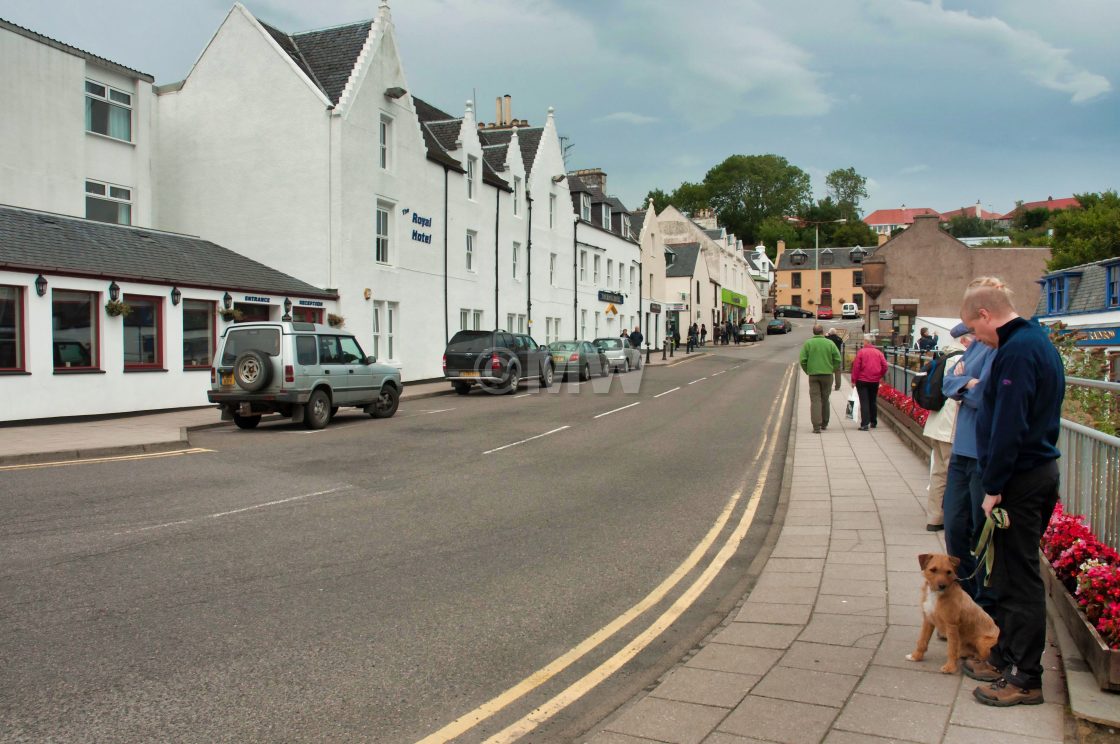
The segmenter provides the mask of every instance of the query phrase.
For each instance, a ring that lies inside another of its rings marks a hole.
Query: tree
[[[763,243],[766,247],[767,254],[773,262],[776,258],[776,249],[778,240],[784,240],[789,248],[801,247],[800,232],[795,225],[780,217],[768,217],[761,222],[757,230],[757,235],[754,240],[754,244]]]
[[[826,176],[825,182],[828,196],[846,212],[845,216],[858,217],[860,201],[869,196],[866,186],[867,179],[856,172],[853,166],[843,169],[835,169]]]
[[[1106,192],[1075,195],[1081,205],[1080,208],[1067,209],[1051,214],[1049,224],[1053,232],[1051,242],[1051,258],[1048,269],[1053,271],[1078,265],[1120,256],[1120,197],[1115,190]]]
[[[691,214],[710,206],[710,195],[706,184],[702,183],[698,184],[689,182],[685,182],[674,190],[670,198],[673,205],[682,211]]]
[[[640,209],[645,210],[648,206],[649,202],[652,198],[656,211],[659,213],[667,207],[671,202],[671,195],[659,188],[648,191]]]
[[[964,214],[958,214],[951,218],[946,231],[957,238],[972,237],[989,237],[995,232],[991,223],[974,215]]]
[[[723,225],[731,232],[749,242],[758,240],[760,224],[767,218],[798,214],[811,202],[811,187],[809,175],[780,156],[769,154],[765,155],[733,155],[707,172],[704,181],[709,197],[709,205],[716,210]]]
[[[873,229],[861,220],[857,219],[837,226],[832,236],[831,245],[846,247],[850,247],[858,245],[864,247],[874,247],[878,244],[877,236]]]

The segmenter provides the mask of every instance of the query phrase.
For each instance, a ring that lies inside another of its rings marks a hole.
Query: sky
[[[690,0],[390,0],[408,86],[418,96],[458,116],[476,95],[480,120],[492,121],[495,96],[511,94],[514,116],[542,125],[549,105],[555,107],[558,128],[571,144],[568,168],[601,167],[608,175],[608,190],[636,209],[649,190],[702,180],[706,171],[732,154],[779,154],[811,175],[815,198],[825,196],[824,176],[833,169],[853,167],[869,181],[863,212],[906,205],[946,211],[973,204],[1002,214],[1023,201],[1120,188],[1120,60],[1114,36],[1120,29],[1120,1],[1099,0]],[[183,79],[232,6],[230,0],[0,0],[0,17],[156,77],[157,85]],[[290,33],[372,18],[380,0],[244,0],[253,15]]]

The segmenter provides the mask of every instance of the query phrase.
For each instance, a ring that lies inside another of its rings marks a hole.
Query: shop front
[[[753,318],[755,309],[751,307],[749,298],[744,295],[734,292],[725,288],[721,288],[722,318],[723,322],[731,321],[736,327]]]

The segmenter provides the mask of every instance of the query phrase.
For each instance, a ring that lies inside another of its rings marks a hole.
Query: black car
[[[536,377],[544,389],[552,385],[554,369],[548,348],[537,344],[531,336],[500,331],[464,330],[455,334],[447,345],[443,359],[444,376],[459,395],[467,395],[474,385],[498,392],[514,392],[523,378]]]
[[[769,335],[780,333],[784,334],[792,332],[792,325],[789,321],[782,318],[776,318],[768,321],[766,328],[766,333]]]
[[[788,317],[809,318],[815,318],[814,312],[795,305],[780,305],[775,308],[774,318]]]

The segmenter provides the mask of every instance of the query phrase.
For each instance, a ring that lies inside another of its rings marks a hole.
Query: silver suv
[[[312,429],[324,428],[342,405],[361,408],[375,418],[388,418],[396,413],[402,388],[399,370],[365,355],[356,339],[346,332],[324,325],[301,322],[256,322],[231,325],[222,335],[211,376],[210,402],[220,404],[223,420],[232,420],[242,429],[256,428],[263,414],[279,413]]]

